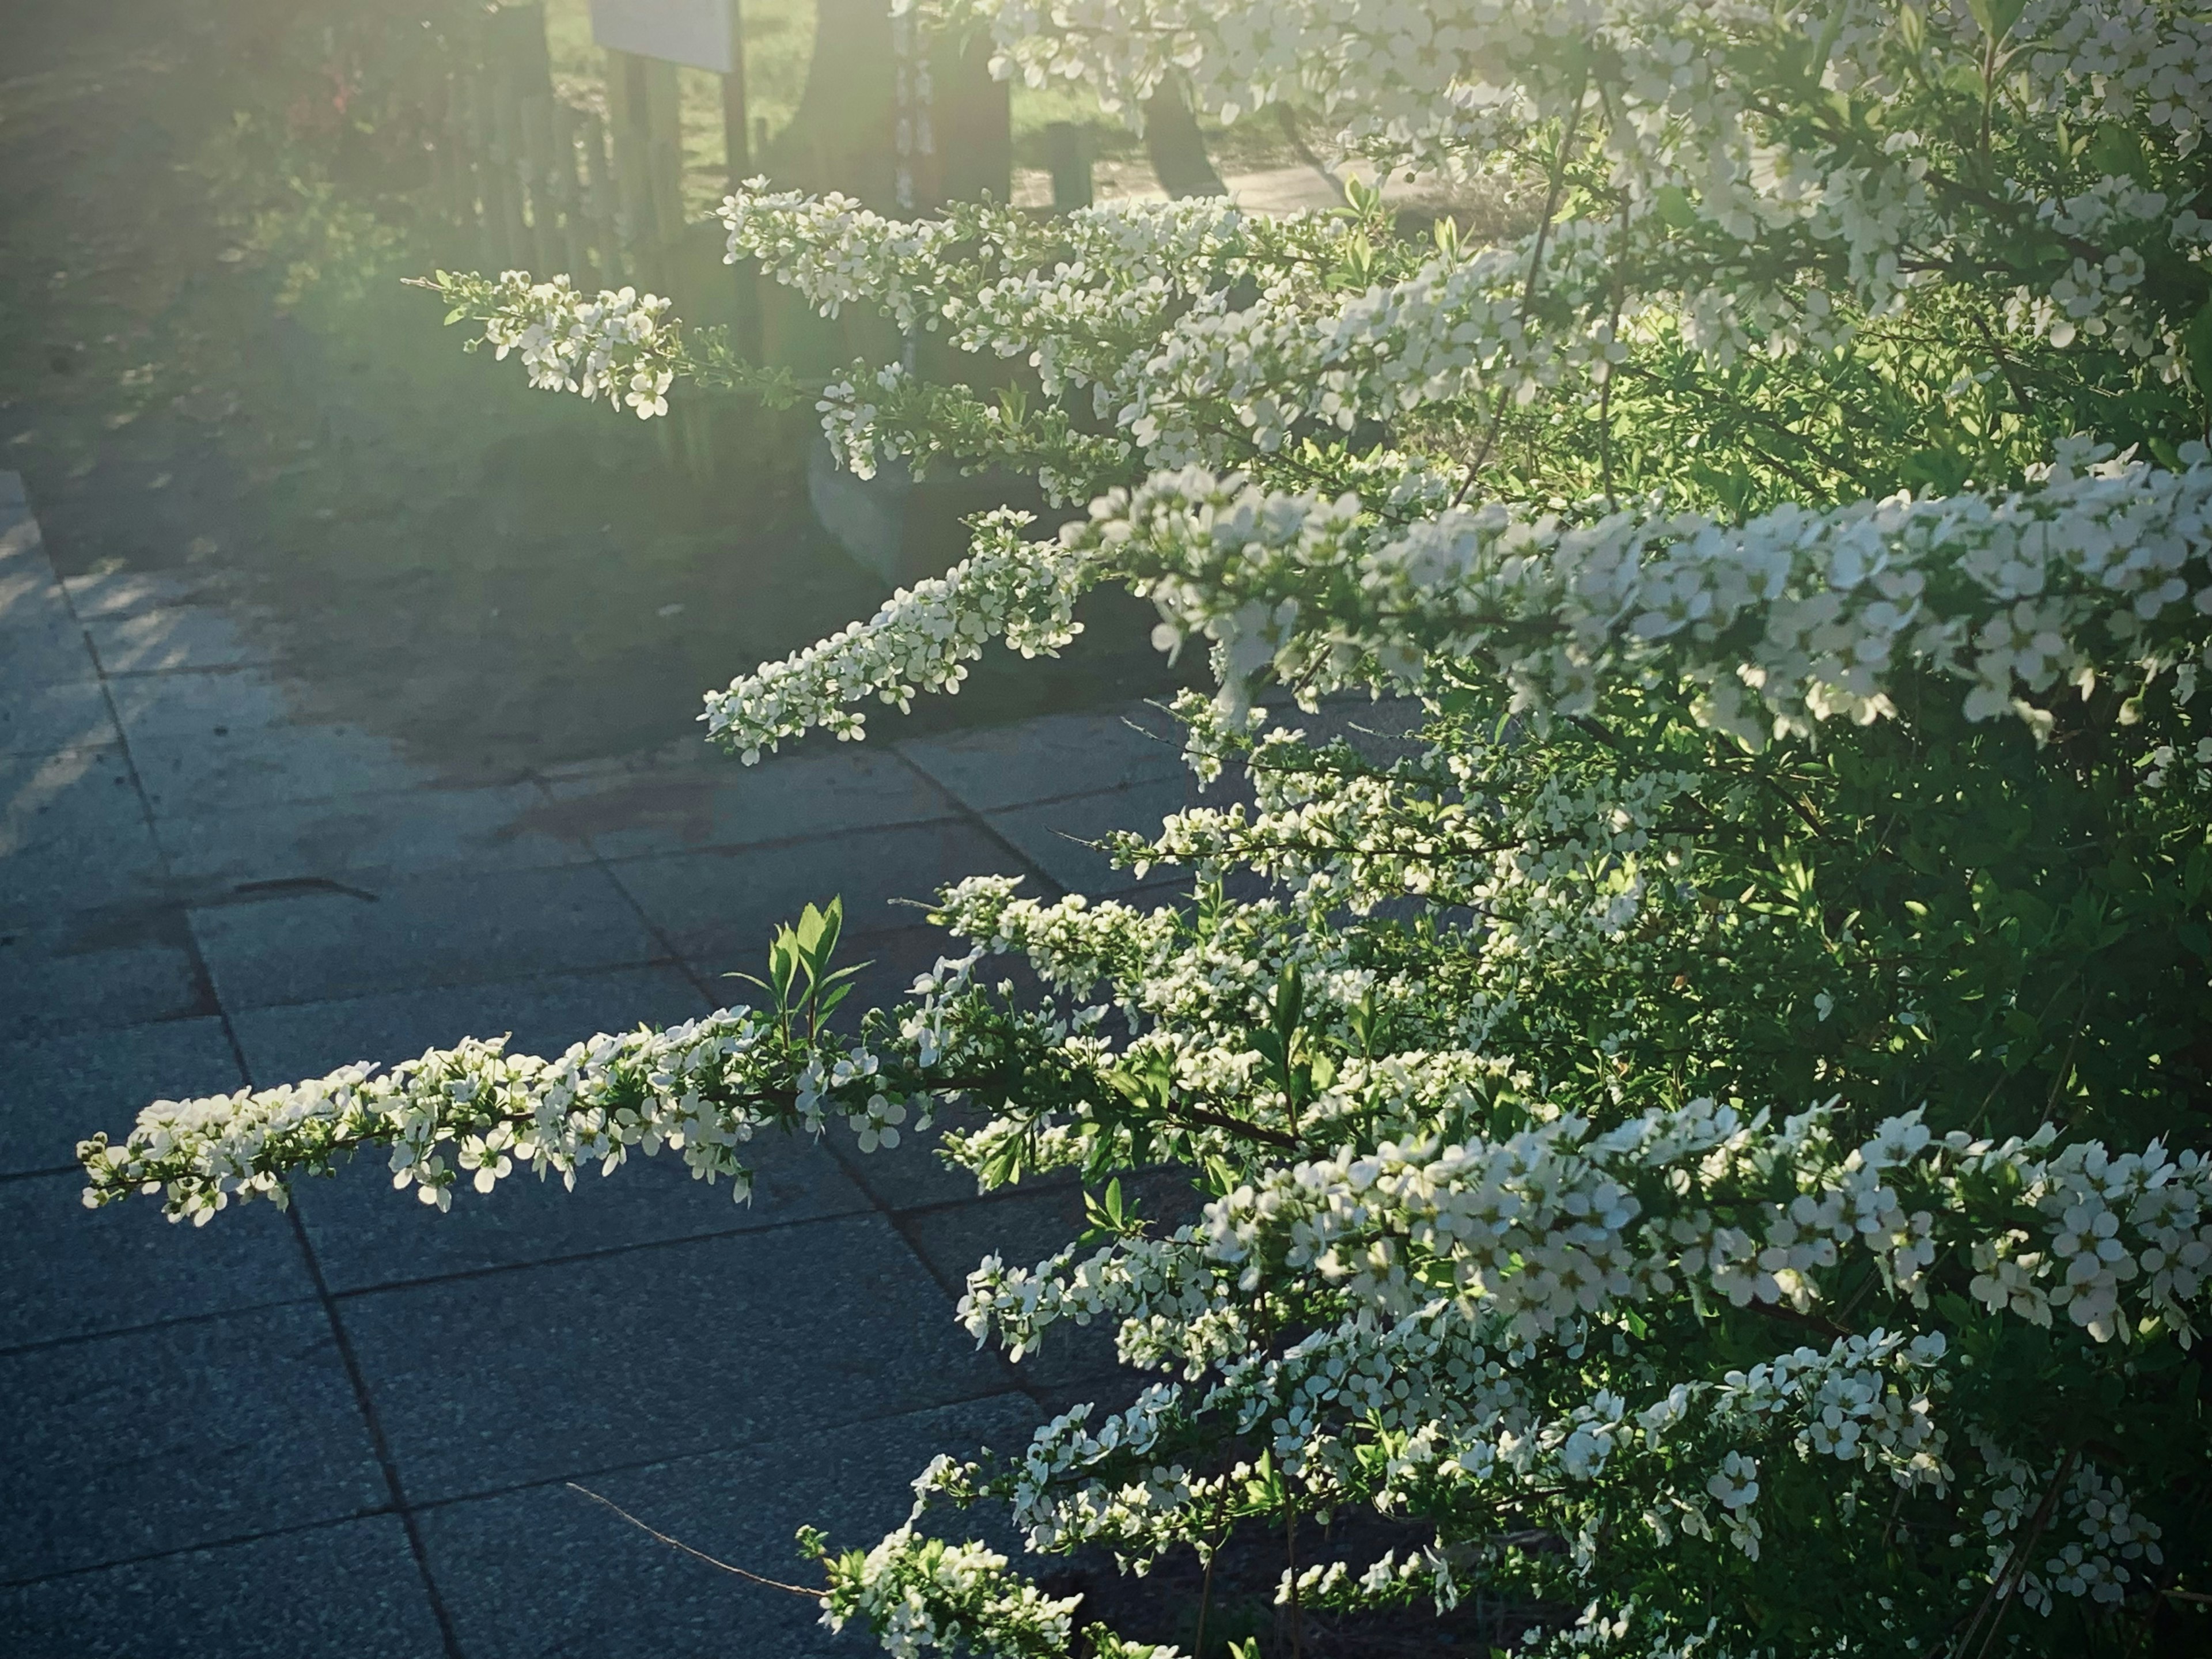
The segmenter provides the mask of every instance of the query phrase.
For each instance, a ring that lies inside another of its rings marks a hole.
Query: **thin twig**
[[[1836,1340],[1847,1339],[1855,1334],[1850,1328],[1820,1315],[1801,1311],[1790,1304],[1755,1302],[1749,1304],[1754,1311],[1781,1321],[1816,1330]]]
[[[725,1572],[759,1585],[818,1601],[824,1593],[823,1589],[801,1587],[770,1579],[721,1560],[653,1528],[606,1498],[571,1480],[564,1485],[610,1509],[622,1519],[658,1541]]]
[[[1217,1503],[1215,1517],[1204,1562],[1200,1599],[1198,1610],[1193,1650],[1194,1659],[1206,1659],[1205,1637],[1216,1561],[1224,1540],[1225,1515],[1228,1500],[1228,1485],[1224,1479]]]
[[[1979,1634],[1982,1638],[1974,1655],[1985,1652],[2008,1605],[2017,1578],[2024,1572],[2029,1553],[2048,1522],[2081,1449],[2078,1444],[2069,1449],[2025,1531],[2016,1542],[2002,1571],[1993,1580],[1953,1652],[1963,1659],[1968,1640]],[[1981,1628],[1984,1619],[1989,1617],[1994,1602],[1998,1613],[1984,1635]]]
[[[1624,193],[1611,278],[1613,302],[1608,324],[1605,377],[1601,385],[1599,416],[1602,486],[1609,510],[1618,510],[1613,468],[1610,404],[1617,367],[1609,355],[1618,338],[1625,300],[1621,270],[1629,223],[1630,204]]]
[[[2033,409],[2032,401],[2027,390],[2018,377],[2010,356],[2006,352],[1984,319],[1977,312],[1969,311],[1969,319],[1982,337],[1994,358],[2023,418],[2030,417]]]
[[[1184,1103],[1170,1103],[1164,1109],[1164,1115],[1188,1125],[1200,1124],[1292,1152],[1304,1151],[1304,1143],[1292,1134]]]
[[[1574,143],[1587,97],[1589,76],[1586,70],[1577,82],[1576,100],[1554,152],[1545,204],[1533,241],[1530,264],[1516,311],[1516,319],[1525,325],[1542,270],[1542,264],[1563,187],[1568,154]],[[1508,400],[1502,387],[1494,398],[1492,420],[1450,504],[1455,507],[1462,504],[1486,462],[1502,428]]]

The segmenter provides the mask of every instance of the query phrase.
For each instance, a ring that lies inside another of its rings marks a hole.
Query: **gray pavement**
[[[148,1099],[272,1083],[501,1030],[541,1051],[597,1030],[690,1016],[725,999],[723,973],[755,967],[774,922],[840,892],[867,994],[889,998],[948,945],[899,902],[978,871],[1023,874],[1036,893],[1131,885],[1072,836],[1152,824],[1193,796],[1161,716],[1138,708],[798,756],[745,771],[686,734],[663,750],[512,775],[441,775],[373,733],[316,719],[312,647],[240,626],[216,586],[127,572],[58,580],[16,475],[0,472],[0,1392],[10,1419],[0,1449],[0,1653],[18,1659],[91,1656],[746,1656],[863,1651],[817,1629],[811,1604],[745,1584],[656,1544],[565,1485],[578,1480],[699,1548],[777,1577],[801,1575],[790,1538],[803,1520],[864,1543],[904,1516],[908,1481],[934,1450],[1018,1445],[1040,1415],[1092,1391],[1110,1356],[1092,1340],[1015,1369],[975,1349],[951,1318],[959,1282],[985,1249],[1042,1255],[1080,1225],[1078,1195],[1050,1185],[982,1200],[916,1146],[862,1158],[844,1141],[767,1146],[749,1208],[651,1161],[566,1193],[518,1181],[437,1217],[365,1165],[305,1186],[291,1214],[258,1206],[198,1231],[164,1224],[155,1204],[83,1211],[72,1146],[96,1127],[120,1133]]]

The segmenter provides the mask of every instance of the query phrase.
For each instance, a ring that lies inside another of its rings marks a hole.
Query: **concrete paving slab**
[[[948,1127],[965,1127],[984,1121],[984,1115],[957,1110],[940,1115],[928,1132],[902,1131],[899,1146],[860,1152],[852,1134],[833,1133],[832,1147],[854,1179],[885,1210],[900,1212],[918,1207],[972,1201],[978,1198],[975,1178],[967,1170],[946,1164],[938,1153],[942,1132]]]
[[[695,1017],[709,1005],[679,969],[660,966],[568,975],[549,975],[445,988],[424,988],[353,999],[240,1010],[233,1024],[258,1087],[325,1074],[340,1066],[362,1061],[386,1064],[417,1056],[428,1048],[450,1047],[461,1037],[512,1034],[510,1051],[555,1055],[584,1037],[647,1022],[658,1024]]]
[[[38,522],[30,509],[18,473],[0,473],[0,479],[15,479],[11,493],[0,496],[0,572],[40,568],[51,577],[52,568],[46,556]]]
[[[11,688],[0,701],[0,756],[42,755],[69,749],[116,745],[121,739],[103,687],[94,681],[82,680]]]
[[[0,1044],[0,1176],[74,1167],[75,1144],[100,1129],[119,1139],[144,1105],[157,1098],[186,1098],[234,1090],[244,1083],[222,1021],[212,1016]]]
[[[409,791],[216,810],[171,805],[157,810],[155,828],[173,872],[180,880],[225,884],[353,875],[359,872],[539,868],[590,861],[592,852],[580,836],[561,835],[547,820],[544,795],[533,783],[514,783],[471,787],[419,787]]]
[[[25,637],[40,630],[58,631],[65,637],[72,634],[85,664],[90,665],[89,649],[83,645],[82,627],[70,608],[65,595],[42,550],[33,544],[30,553],[10,559],[6,556],[7,533],[0,530],[0,641]]]
[[[396,990],[513,978],[519,974],[647,963],[663,951],[601,867],[581,867],[389,878],[370,889],[279,893],[191,909],[191,925],[226,1007],[233,1011]]]
[[[83,1178],[71,1172],[0,1182],[0,1233],[15,1263],[38,1262],[38,1271],[0,1273],[0,1350],[313,1297],[315,1289],[289,1222],[271,1205],[256,1204],[204,1228],[167,1222],[156,1201],[143,1200],[88,1212],[82,1201]]]
[[[558,836],[587,838],[599,854],[612,860],[702,848],[735,847],[949,817],[957,808],[927,779],[890,753],[864,746],[825,757],[776,758],[749,769],[727,757],[711,757],[707,764],[600,773],[553,781],[547,786],[554,803],[535,822]]]
[[[131,738],[157,746],[164,740],[202,744],[217,737],[238,737],[290,723],[296,712],[281,682],[260,670],[181,670],[156,676],[136,677],[117,691],[118,711]]]
[[[0,581],[0,696],[11,697],[22,691],[54,684],[83,684],[96,679],[98,671],[80,626],[58,604],[41,605],[36,589],[12,596]]]
[[[1132,869],[1114,867],[1105,853],[1091,844],[1114,830],[1128,830],[1156,837],[1165,816],[1202,803],[1195,781],[1187,772],[1179,776],[1145,780],[1117,788],[988,813],[989,824],[1065,890],[1096,896],[1121,896],[1143,884]]]
[[[349,726],[301,721],[276,683],[258,671],[195,671],[124,677],[110,685],[146,793],[158,811],[218,802],[237,806],[404,790],[427,780],[427,773],[406,762],[392,743]]]
[[[215,1009],[181,907],[154,906],[83,911],[38,921],[0,923],[0,1042],[94,1027],[122,1027],[213,1012]]]
[[[232,580],[226,571],[211,565],[146,569],[106,562],[94,569],[61,579],[76,613],[89,623],[96,618],[114,618],[217,600],[225,596]]]
[[[536,775],[550,783],[582,781],[687,771],[719,772],[738,763],[708,742],[701,729],[647,747],[571,760],[551,761],[539,768]],[[786,758],[793,757],[787,744]]]
[[[158,902],[168,893],[167,872],[123,750],[112,745],[37,755],[0,756],[0,919],[26,919],[94,906]]]
[[[1161,710],[1139,703],[1120,710],[1047,716],[1012,725],[908,740],[899,745],[901,751],[953,795],[976,811],[995,810],[1057,797],[1184,775],[1181,729]]]
[[[79,624],[42,544],[38,525],[19,495],[13,502],[0,503],[0,696],[11,698],[27,690],[47,685],[87,682],[97,674]]]
[[[732,969],[757,972],[775,926],[796,918],[805,904],[843,896],[847,933],[856,944],[842,953],[850,961],[865,953],[857,942],[862,936],[911,928],[924,913],[898,900],[930,902],[940,885],[968,874],[1020,872],[1006,848],[964,821],[951,820],[890,829],[871,830],[773,847],[678,854],[619,861],[608,867],[684,958],[719,973]]]
[[[0,1439],[0,1489],[8,1492],[10,1525],[0,1530],[0,1583],[27,1580],[284,1528],[356,1516],[384,1504],[388,1494],[326,1319],[319,1306],[295,1304],[248,1311],[0,1356],[0,1397],[9,1401],[9,1432]]]
[[[267,665],[281,655],[271,636],[249,634],[232,612],[206,605],[150,606],[143,609],[96,611],[84,617],[83,632],[105,674],[125,675],[182,670],[217,669]]]
[[[870,1200],[823,1146],[776,1133],[757,1139],[744,1153],[756,1176],[750,1203],[738,1204],[727,1181],[711,1186],[693,1178],[675,1153],[635,1158],[610,1176],[595,1166],[580,1172],[573,1193],[559,1179],[517,1172],[486,1196],[464,1188],[444,1215],[420,1203],[414,1191],[394,1192],[383,1159],[367,1155],[331,1178],[296,1181],[294,1196],[329,1285],[347,1291],[586,1255],[640,1245],[710,1237],[866,1211]]]
[[[99,836],[122,811],[143,823],[146,816],[136,796],[127,754],[119,744],[111,744],[0,757],[0,859],[54,840],[77,840]]]
[[[974,1352],[943,1294],[884,1219],[846,1218],[345,1297],[342,1312],[410,1503],[471,1496],[589,1469],[653,1462],[846,1425],[1005,1390],[1004,1367]]]
[[[419,1522],[431,1564],[468,1659],[824,1659],[877,1650],[864,1632],[834,1637],[821,1626],[816,1601],[744,1583],[651,1540],[603,1505],[557,1484],[423,1510]],[[839,1431],[589,1477],[580,1482],[657,1528],[719,1559],[791,1583],[817,1582],[817,1570],[797,1554],[793,1534],[803,1522],[824,1527],[836,1547],[870,1547],[905,1518],[912,1501],[908,1483],[939,1450],[969,1455],[983,1444],[1008,1454],[1026,1444],[1037,1418],[1024,1397],[1007,1393],[963,1405],[875,1420],[861,1434]],[[963,1538],[980,1529],[967,1516],[948,1516],[945,1526]]]
[[[387,1514],[0,1589],[0,1650],[34,1659],[444,1659],[445,1649],[399,1518]]]

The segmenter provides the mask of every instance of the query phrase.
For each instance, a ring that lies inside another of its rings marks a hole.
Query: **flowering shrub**
[[[1414,235],[1363,191],[1341,212],[1262,218],[1217,201],[1109,205],[1051,220],[982,204],[912,224],[757,185],[725,204],[730,247],[822,308],[872,307],[974,373],[945,380],[865,362],[817,387],[743,363],[649,297],[441,275],[448,301],[543,386],[654,416],[679,380],[812,402],[848,464],[1022,467],[1082,514],[1048,537],[1011,512],[978,520],[970,558],[833,637],[708,697],[709,734],[748,762],[814,728],[861,737],[866,706],[954,688],[991,640],[1048,654],[1073,637],[1084,592],[1120,583],[1158,605],[1163,649],[1206,641],[1221,692],[1177,702],[1200,778],[1241,768],[1251,795],[1114,842],[1121,862],[1188,872],[1188,908],[1035,899],[988,877],[945,891],[938,919],[971,947],[850,1030],[836,1025],[835,908],[778,937],[760,1008],[583,1043],[550,1061],[473,1043],[374,1073],[149,1109],[125,1141],[83,1146],[94,1204],[145,1191],[196,1221],[371,1146],[422,1197],[666,1149],[744,1193],[744,1143],[772,1127],[890,1145],[956,1100],[984,1109],[942,1146],[986,1187],[1069,1169],[1094,1186],[1092,1236],[1041,1263],[982,1261],[959,1317],[1018,1359],[1099,1321],[1146,1386],[1121,1409],[1077,1406],[1009,1458],[933,1462],[907,1527],[845,1554],[810,1533],[830,1625],[864,1625],[891,1651],[1166,1657],[1172,1629],[1111,1631],[992,1549],[936,1535],[960,1505],[1001,1504],[1039,1554],[1103,1546],[1127,1567],[1279,1537],[1290,1643],[1415,1607],[1507,1606],[1521,1650],[1559,1654],[2163,1652],[2205,1643],[2208,1462],[2199,1351],[2212,1275],[2212,733],[2196,700],[2212,653],[2210,18],[2160,0],[1847,0],[1783,10],[1721,1],[945,0],[940,14],[989,27],[1005,73],[1086,79],[1134,110],[1171,74],[1220,118],[1294,101],[1390,170],[1491,177],[1519,204],[1517,240],[1463,247],[1450,219]],[[1418,698],[1425,721],[1398,757],[1303,731],[1323,700],[1366,690]],[[1119,1174],[1165,1164],[1191,1172],[1197,1218],[1153,1222],[1124,1204]],[[1011,955],[1042,988],[1017,999],[984,965]]]

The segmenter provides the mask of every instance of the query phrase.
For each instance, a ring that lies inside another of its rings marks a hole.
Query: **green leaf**
[[[1670,184],[1661,187],[1655,194],[1653,207],[1663,222],[1678,230],[1687,230],[1697,222],[1697,214],[1687,191],[1680,186]]]
[[[805,906],[796,929],[797,945],[803,956],[812,956],[825,931],[827,919],[824,914],[811,902]]]
[[[2100,173],[2142,179],[2148,172],[2143,149],[2135,131],[2120,123],[2103,123],[2097,129],[2085,153],[2086,161]]]
[[[2002,41],[2017,21],[2025,8],[2025,0],[1966,0],[1969,13],[1991,40]]]
[[[1285,1042],[1300,1024],[1303,1012],[1303,975],[1296,963],[1285,963],[1279,975],[1273,1009],[1273,1022],[1277,1036]]]

